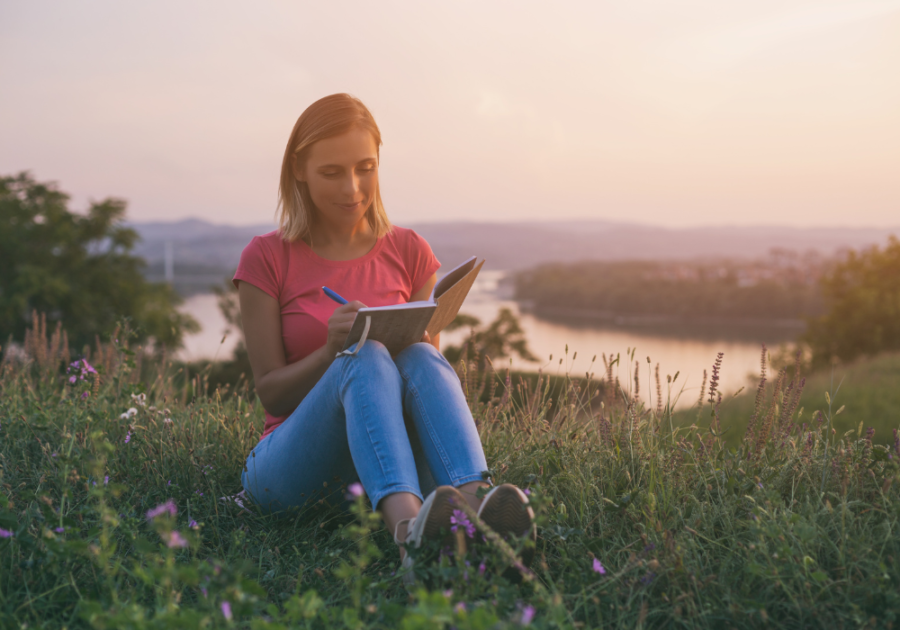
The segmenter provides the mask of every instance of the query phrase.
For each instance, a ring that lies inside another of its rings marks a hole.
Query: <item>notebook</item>
[[[383,343],[393,356],[412,344],[420,341],[426,331],[433,337],[454,320],[484,263],[484,259],[476,265],[476,257],[473,256],[446,274],[435,286],[428,300],[411,302],[387,306],[363,308],[359,310],[340,354],[355,354],[364,344],[366,340],[375,340]],[[350,347],[358,343],[355,351],[349,351]]]

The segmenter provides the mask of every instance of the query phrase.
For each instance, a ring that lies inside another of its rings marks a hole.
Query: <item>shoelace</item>
[[[402,519],[396,523],[395,527],[394,538],[395,543],[399,545],[405,542],[400,540],[398,536],[399,526],[404,523],[407,523],[407,534],[406,538],[408,539],[414,527],[416,517],[412,517],[408,518]]]

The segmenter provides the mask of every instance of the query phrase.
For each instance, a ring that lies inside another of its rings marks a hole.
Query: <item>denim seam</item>
[[[434,427],[426,411],[423,403],[417,389],[411,379],[410,376],[402,366],[398,365],[398,370],[406,384],[408,391],[412,393],[417,406],[428,431],[428,436],[439,455],[451,479],[456,477],[455,469],[440,440],[436,439]],[[419,438],[421,441],[421,434]]]
[[[382,457],[372,437],[368,421],[369,414],[367,413],[368,403],[368,398],[365,396],[361,396],[361,410],[363,414],[364,421],[363,422],[370,444],[371,444],[383,478],[387,478],[387,472],[383,464]],[[343,366],[342,367],[342,388],[347,387]],[[353,355],[345,357],[349,360],[354,358],[358,355]],[[358,379],[361,381],[365,381],[367,379]]]

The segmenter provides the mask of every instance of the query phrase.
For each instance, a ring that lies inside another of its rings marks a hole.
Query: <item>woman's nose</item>
[[[348,177],[344,179],[344,188],[343,192],[349,195],[354,195],[360,190],[360,185],[359,178],[356,173],[351,173]]]

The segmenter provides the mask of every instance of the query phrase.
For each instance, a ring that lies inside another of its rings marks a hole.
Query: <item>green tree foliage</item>
[[[822,279],[822,291],[827,310],[823,316],[812,320],[804,339],[811,347],[813,365],[825,365],[834,358],[849,361],[862,355],[873,355],[886,351],[900,349],[900,240],[892,236],[884,249],[875,247],[859,252],[851,252],[847,258]]]
[[[448,331],[464,327],[470,327],[470,335],[461,346],[447,346],[443,352],[448,361],[455,363],[464,356],[489,357],[494,361],[517,354],[523,360],[534,361],[538,360],[529,349],[518,319],[510,309],[502,307],[493,323],[482,329],[480,319],[460,313],[447,329]]]
[[[544,264],[516,276],[516,298],[532,301],[536,312],[548,317],[585,314],[608,320],[623,316],[693,321],[708,319],[734,320],[739,319],[767,320],[783,318],[797,318],[822,313],[817,287],[800,272],[790,272],[769,264],[765,275],[755,278],[744,277],[752,264],[726,260],[714,262],[596,261]]]
[[[151,339],[170,348],[180,346],[184,333],[200,330],[197,321],[175,310],[180,299],[167,284],[146,282],[141,273],[144,261],[129,253],[138,237],[136,231],[122,226],[127,203],[112,198],[92,203],[84,216],[68,210],[69,196],[51,183],[38,183],[27,172],[13,176],[0,176],[0,339],[21,339],[34,311],[45,313],[49,322],[63,322],[71,345],[77,350],[92,342],[95,335],[111,331],[118,319],[128,317],[136,330],[138,342]]]

